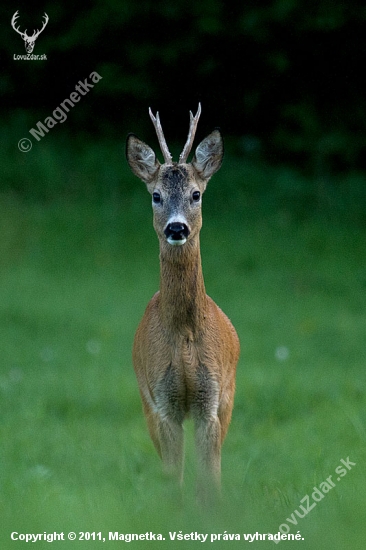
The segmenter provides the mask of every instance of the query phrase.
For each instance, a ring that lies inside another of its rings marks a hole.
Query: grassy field
[[[233,420],[223,451],[223,499],[216,509],[204,511],[195,505],[193,427],[187,424],[186,481],[181,499],[163,478],[160,464],[146,430],[131,361],[132,337],[146,304],[158,286],[158,243],[151,224],[150,200],[143,186],[116,166],[107,173],[94,171],[92,162],[85,169],[84,178],[102,178],[110,187],[104,196],[33,200],[5,192],[0,196],[0,400],[1,420],[0,475],[1,549],[9,550],[25,543],[10,541],[10,533],[84,532],[161,533],[167,540],[133,542],[134,548],[186,548],[199,543],[190,541],[170,542],[169,532],[194,532],[211,534],[240,534],[242,541],[213,541],[213,548],[246,546],[243,533],[277,533],[280,525],[287,524],[292,534],[300,531],[303,541],[279,543],[287,548],[363,550],[366,536],[365,421],[366,298],[365,231],[359,224],[322,215],[300,216],[295,203],[280,203],[280,195],[261,194],[252,190],[273,173],[253,172],[244,166],[240,174],[230,160],[209,186],[205,199],[201,245],[207,291],[229,315],[237,329],[242,347]],[[82,190],[83,162],[78,169],[61,163],[63,172],[51,171],[43,158],[44,172],[38,172],[29,157],[22,157],[28,179],[46,178],[48,169],[53,182],[68,173]],[[334,485],[303,519],[300,502],[331,475]],[[278,171],[277,189],[285,186],[292,174]],[[117,548],[118,542],[88,542],[94,548]],[[253,541],[253,548],[276,548],[273,542]],[[353,464],[340,475],[334,471],[349,459]],[[82,548],[82,541],[67,541],[64,548]],[[123,189],[118,189],[119,178],[129,180]],[[36,548],[48,548],[49,543],[43,540]]]

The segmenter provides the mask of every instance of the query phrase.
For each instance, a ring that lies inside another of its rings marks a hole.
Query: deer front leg
[[[220,489],[222,428],[218,414],[219,404],[219,386],[213,375],[206,366],[200,365],[197,370],[195,379],[196,385],[194,399],[192,405],[192,411],[195,427],[195,440],[198,463],[199,487],[199,494],[201,499],[206,500],[209,495],[217,493]]]
[[[166,474],[177,479],[181,485],[183,481],[184,455],[184,438],[182,425],[166,419],[158,419],[158,428],[161,456],[163,463],[163,467]]]
[[[184,456],[184,437],[182,424],[163,417],[160,412],[152,409],[144,398],[143,401],[143,407],[150,435],[156,449],[163,463],[163,468],[166,474],[176,479],[181,484],[183,480]]]
[[[195,439],[198,463],[199,485],[199,490],[205,493],[210,492],[212,483],[214,491],[220,490],[221,466],[221,427],[219,419],[216,415],[208,418],[198,419],[195,423]]]

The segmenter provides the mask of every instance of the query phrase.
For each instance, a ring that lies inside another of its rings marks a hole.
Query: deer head
[[[128,162],[133,173],[145,183],[152,197],[152,202],[154,217],[154,227],[161,243],[176,246],[182,245],[198,236],[202,224],[201,211],[201,197],[211,176],[220,168],[223,156],[223,143],[220,131],[216,129],[197,146],[192,162],[186,163],[192,147],[197,126],[201,111],[200,103],[195,117],[190,111],[190,126],[187,140],[178,162],[174,162],[167,146],[160,122],[159,113],[154,117],[150,108],[149,113],[155,128],[165,163],[161,165],[154,152],[149,146],[132,134],[128,135],[126,155]]]
[[[35,42],[41,32],[43,31],[49,20],[49,16],[45,13],[43,17],[45,18],[42,28],[38,30],[33,31],[33,35],[29,37],[26,29],[23,34],[15,25],[16,21],[19,16],[17,11],[16,11],[11,21],[11,24],[14,30],[20,34],[25,43],[25,48],[27,53],[32,53],[34,48]]]

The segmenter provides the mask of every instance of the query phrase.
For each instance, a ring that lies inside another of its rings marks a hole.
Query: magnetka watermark
[[[96,72],[92,72],[84,81],[79,80],[79,81],[75,87],[75,91],[71,93],[69,98],[67,98],[52,112],[52,116],[48,116],[44,121],[38,121],[35,128],[30,128],[29,133],[39,142],[56,124],[65,122],[67,118],[66,113],[80,101],[81,96],[85,96],[93,86],[103,78]],[[22,138],[18,143],[18,147],[21,152],[29,152],[32,148],[32,141],[28,138]],[[88,78],[92,81],[91,82],[87,80]]]
[[[27,29],[23,32],[16,26],[19,15],[18,9],[14,14],[11,21],[11,25],[14,30],[21,36],[24,41],[25,49],[27,53],[22,55],[18,55],[14,54],[13,59],[16,60],[47,60],[47,56],[44,54],[40,55],[36,55],[32,53],[35,45],[35,41],[44,29],[48,23],[49,19],[48,15],[44,12],[44,20],[41,28],[33,31],[33,34],[30,36],[27,35]]]

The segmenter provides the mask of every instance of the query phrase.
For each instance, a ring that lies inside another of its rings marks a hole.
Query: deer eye
[[[161,198],[160,193],[156,192],[154,192],[152,196],[153,200],[154,203],[157,204],[161,202]]]
[[[194,193],[193,191],[192,197],[194,201],[199,201],[201,195],[199,191],[195,191]]]

